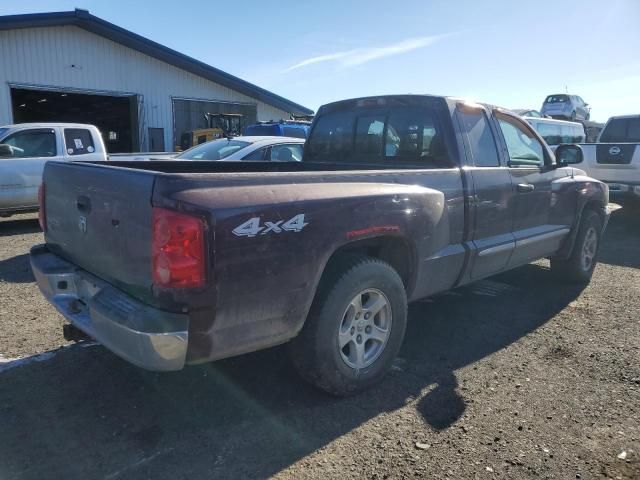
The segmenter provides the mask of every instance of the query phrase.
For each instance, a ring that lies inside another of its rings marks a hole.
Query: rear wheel
[[[406,328],[407,300],[403,283],[397,272],[388,264],[377,259],[366,257],[349,257],[343,262],[341,267],[324,278],[310,313],[300,334],[291,342],[290,349],[293,362],[301,376],[318,387],[334,395],[349,395],[360,391],[379,381],[388,371],[401,346]]]
[[[551,258],[551,268],[558,276],[567,281],[574,283],[588,283],[590,280],[596,265],[600,243],[602,228],[602,224],[600,218],[596,212],[590,211],[585,211],[579,229],[571,256],[567,259]]]

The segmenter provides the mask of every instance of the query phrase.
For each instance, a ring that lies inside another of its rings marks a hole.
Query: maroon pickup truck
[[[128,361],[151,370],[173,370],[289,342],[292,359],[302,376],[328,392],[341,395],[356,392],[379,380],[389,368],[404,339],[408,303],[548,256],[554,273],[572,281],[588,282],[595,267],[599,244],[609,216],[607,186],[569,165],[582,159],[579,146],[562,145],[553,153],[531,128],[517,116],[499,108],[444,97],[401,95],[347,100],[323,106],[313,122],[302,162],[230,162],[168,161],[92,163],[47,163],[39,210],[47,244],[33,247],[30,260],[40,289],[70,323]]]

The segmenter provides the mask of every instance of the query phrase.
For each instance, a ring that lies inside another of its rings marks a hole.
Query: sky
[[[591,118],[601,122],[613,115],[640,113],[640,0],[488,1],[460,0],[391,0],[254,1],[229,2],[197,0],[156,0],[152,1],[118,0],[0,0],[0,15],[71,10],[76,7],[88,9],[92,14],[258,85],[312,109],[334,100],[379,94],[422,93],[458,96],[511,108],[539,108],[547,94],[567,92],[581,96],[592,107]]]

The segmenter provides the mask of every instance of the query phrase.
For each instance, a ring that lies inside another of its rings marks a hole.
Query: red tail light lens
[[[153,208],[152,264],[152,277],[154,285],[167,288],[188,288],[201,287],[205,282],[204,222],[199,218],[173,211],[160,208]]]
[[[45,185],[43,181],[40,186],[38,192],[38,197],[39,209],[38,216],[39,224],[43,232],[46,232],[46,219],[45,196]]]

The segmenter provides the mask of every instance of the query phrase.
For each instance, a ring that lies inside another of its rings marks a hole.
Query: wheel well
[[[401,278],[408,293],[412,287],[413,277],[414,271],[412,259],[412,249],[406,240],[399,237],[383,236],[355,241],[344,245],[334,252],[330,258],[325,269],[325,272],[339,268],[344,256],[358,255],[362,255],[379,259],[391,265],[397,272]]]
[[[585,204],[582,216],[587,211],[593,211],[598,214],[602,225],[604,225],[605,215],[604,209],[604,205],[600,202],[596,200],[590,200]]]

